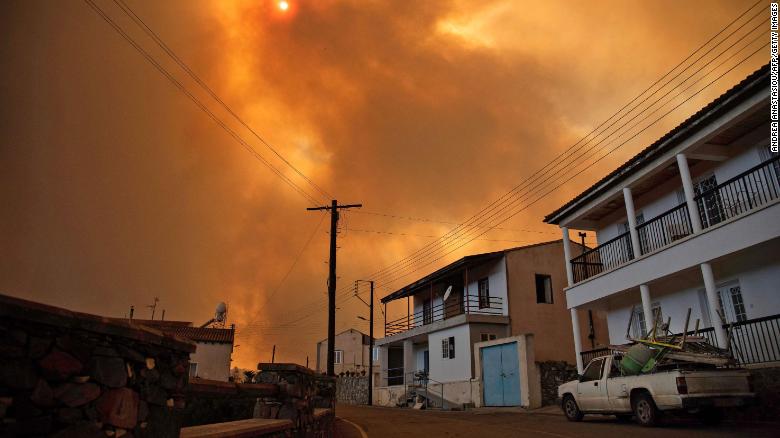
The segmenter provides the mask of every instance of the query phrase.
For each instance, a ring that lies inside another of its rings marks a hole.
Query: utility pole
[[[359,208],[363,204],[354,204],[338,205],[337,200],[332,200],[331,206],[311,207],[306,209],[309,211],[330,210],[331,216],[329,276],[328,283],[328,334],[327,357],[327,373],[330,377],[335,375],[334,370],[335,326],[335,301],[336,279],[336,243],[337,225],[339,217],[338,209]]]
[[[578,234],[581,239],[582,252],[584,253],[586,251],[585,240],[585,239],[587,235],[585,232],[579,232]]]
[[[275,352],[276,346],[274,343],[272,351],[272,358],[271,363],[275,363]]]
[[[370,326],[369,331],[369,362],[368,385],[368,405],[372,407],[373,379],[373,362],[374,340],[374,280],[355,280],[355,294],[364,304],[368,304],[370,311],[369,322]],[[370,299],[369,303],[365,303],[358,295],[358,282],[366,282],[370,284]],[[365,320],[362,316],[358,316],[359,319]]]

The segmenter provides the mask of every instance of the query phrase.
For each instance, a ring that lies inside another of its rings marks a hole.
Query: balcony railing
[[[501,297],[488,296],[466,295],[465,300],[460,300],[458,295],[452,295],[446,302],[430,307],[425,307],[421,310],[409,315],[386,323],[386,337],[405,332],[411,329],[464,314],[503,315],[503,301]]]
[[[707,228],[760,207],[780,198],[780,156],[776,156],[714,187],[695,196],[702,227]],[[641,254],[644,255],[669,245],[676,241],[693,233],[688,207],[685,202],[637,226]],[[626,263],[634,258],[629,231],[570,260],[575,283],[579,282]]]
[[[743,365],[767,363],[780,361],[780,314],[759,318],[726,324],[722,325],[730,338],[729,349],[738,364]],[[584,365],[594,358],[610,354],[611,350],[606,347],[593,350],[580,352]],[[697,332],[689,331],[688,335],[697,334],[704,337],[710,344],[715,345],[716,341],[714,329],[711,327],[702,329]]]
[[[675,241],[692,234],[693,232],[688,211],[687,204],[683,203],[661,214],[656,217],[637,226],[637,232],[639,236],[640,244],[641,254],[646,254],[666,246]]]
[[[699,210],[700,217],[703,229],[762,206],[780,197],[780,154],[700,194],[695,197]]]
[[[586,279],[605,271],[621,265],[633,259],[633,251],[631,242],[630,233],[626,232],[592,249],[587,251],[571,260],[572,269],[575,283]]]

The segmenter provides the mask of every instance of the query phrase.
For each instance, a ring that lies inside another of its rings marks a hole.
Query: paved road
[[[370,438],[383,438],[446,437],[450,438],[471,437],[566,437],[578,438],[619,436],[665,438],[722,437],[779,437],[780,431],[776,425],[759,424],[753,425],[724,425],[710,428],[690,419],[671,419],[659,428],[643,428],[632,423],[619,423],[611,416],[590,416],[580,423],[569,422],[561,415],[541,413],[498,412],[474,410],[462,412],[420,411],[409,409],[339,405],[336,412],[338,417],[360,426]],[[361,433],[345,421],[337,423],[337,438],[361,438]]]

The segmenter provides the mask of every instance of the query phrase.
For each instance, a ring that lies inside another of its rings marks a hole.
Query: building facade
[[[138,324],[193,341],[196,345],[196,351],[190,354],[190,362],[189,377],[223,381],[229,381],[231,377],[231,366],[234,343],[235,330],[233,326],[227,328],[213,327],[194,327],[191,322],[183,321],[147,320],[133,319],[134,323]]]
[[[780,298],[777,293],[780,274],[780,164],[777,153],[770,150],[769,68],[764,66],[584,192],[546,217],[545,222],[559,225],[567,237],[570,229],[594,230],[600,245],[579,255],[569,244],[564,251],[567,276],[566,300],[575,326],[584,307],[596,308],[607,313],[610,343],[625,343],[627,338],[643,336],[657,322],[669,323],[672,333],[698,330],[721,348],[729,348],[743,365],[780,362]],[[574,334],[577,353],[589,349],[580,334]],[[583,370],[583,356],[578,354],[578,369]]]
[[[348,372],[368,373],[370,348],[370,340],[369,336],[355,329],[348,329],[336,335],[334,346],[334,373],[337,375]],[[316,369],[318,373],[323,373],[327,372],[327,339],[317,342],[317,354]],[[375,361],[375,368],[378,368],[378,361]]]
[[[572,329],[562,290],[566,280],[563,258],[563,244],[561,240],[465,257],[383,298],[382,303],[406,307],[406,315],[386,322],[386,336],[377,342],[381,367],[374,399],[381,404],[394,405],[405,396],[409,385],[423,373],[427,384],[444,393],[439,397],[454,405],[533,405],[538,378],[535,374],[535,362],[552,361],[575,362],[574,346],[571,337]],[[608,341],[605,316],[583,308],[579,330],[584,338],[591,340],[593,347],[605,346]],[[494,376],[490,373],[497,369],[505,369]],[[509,395],[496,398],[491,396],[499,393]]]

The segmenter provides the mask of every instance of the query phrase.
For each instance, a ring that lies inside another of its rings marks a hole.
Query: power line
[[[522,182],[521,185],[520,185],[511,191],[506,195],[505,195],[497,201],[496,201],[487,208],[485,209],[481,212],[476,215],[460,226],[451,231],[440,238],[440,240],[447,240],[448,236],[449,235],[453,234],[453,232],[457,231],[458,228],[466,228],[466,232],[472,231],[470,230],[474,228],[468,223],[468,222],[472,221],[482,213],[491,209],[494,208],[494,205],[499,205],[504,202],[506,202],[502,200],[505,198],[514,191],[518,188],[522,186]],[[394,264],[379,271],[379,273],[382,273],[383,271],[387,271],[388,269],[393,267],[393,265],[397,265],[405,260],[412,260],[415,255],[420,253],[422,249],[426,249],[423,247],[414,254],[410,256],[405,259],[400,260]],[[656,83],[638,95],[632,102],[634,101],[643,95],[649,90],[653,88],[653,86],[659,82],[660,81],[656,81]],[[741,17],[745,15],[752,7],[750,9],[741,15],[726,27],[724,30],[728,28],[729,27],[734,23]],[[722,44],[725,41],[732,35],[736,33],[736,30],[730,34],[720,42],[716,45],[718,45]],[[682,61],[684,62],[679,64],[678,65],[667,73],[664,77],[668,76],[671,73],[686,61]],[[697,48],[697,52],[701,50],[701,48],[706,47],[707,44],[715,38],[713,37],[706,43],[698,49]],[[621,109],[614,115],[607,120],[607,122],[613,118],[623,110]],[[689,68],[695,64],[691,64],[691,66],[685,68],[683,71],[687,70]],[[587,140],[587,137],[591,135],[589,134],[582,138]],[[598,127],[593,131],[592,130],[591,134],[599,129]],[[722,34],[723,30],[722,30],[715,36]],[[560,155],[558,156],[564,155],[570,151],[567,151]],[[624,106],[624,108],[623,109],[627,107],[631,104],[631,101],[628,105]],[[693,56],[691,55],[685,59],[689,59]],[[636,105],[632,110],[638,107],[640,105]],[[644,101],[648,101],[649,95],[648,98],[645,98]],[[548,165],[544,167],[546,168],[552,163],[548,163]],[[430,243],[432,244],[426,245],[429,246],[435,243],[435,242]],[[606,122],[599,125],[603,126]],[[741,27],[739,28],[744,27],[744,23]],[[531,179],[530,176],[527,181]],[[694,73],[694,74],[698,73],[698,71]],[[675,77],[679,77],[679,73],[678,75]],[[538,170],[537,173],[541,173]],[[376,276],[372,276],[373,279]],[[669,94],[668,92],[667,95]],[[614,121],[613,124],[614,126]],[[604,132],[603,130],[602,133]],[[532,177],[534,176],[533,174]]]
[[[243,126],[248,130],[275,155],[309,184],[327,198],[333,197],[313,181],[292,164],[283,156],[268,142],[251,127],[228,105],[185,63],[181,59],[159,36],[156,32],[149,27],[143,19],[139,16],[126,4],[124,0],[113,0],[116,5],[130,18],[151,38],[155,41],[160,48],[164,51],[199,85],[232,116]]]
[[[462,223],[457,222],[437,220],[417,217],[393,215],[392,214],[364,211],[355,211],[355,213],[391,218],[428,223],[435,223],[449,225],[462,225]],[[556,232],[551,232],[535,230],[521,229],[498,227],[492,227],[492,229],[519,232],[525,232],[545,234],[559,234]]]
[[[389,284],[399,279],[407,276],[425,266],[429,265],[469,243],[473,238],[472,239],[451,250],[439,257],[412,271],[392,279],[384,281],[383,285]],[[514,212],[506,218],[500,221],[499,223],[505,221],[534,204],[545,196],[558,188],[578,175],[575,174],[542,195],[535,200],[524,207]],[[690,97],[692,97],[698,94],[719,79],[745,61],[760,52],[769,43],[767,43],[749,55],[733,67],[697,92]],[[591,165],[600,161],[625,143],[623,143],[595,161]],[[667,114],[682,105],[682,103],[666,113]],[[481,232],[477,237],[484,234],[486,232]],[[690,98],[684,101],[683,103],[687,102]],[[644,131],[647,127],[640,131],[640,132]]]
[[[596,132],[603,126],[618,115],[619,114],[626,108],[630,106],[630,105],[641,97],[650,90],[662,80],[673,72],[680,66],[684,64],[686,60],[690,59],[693,56],[710,42],[714,40],[717,36],[721,34],[732,25],[736,22],[750,10],[754,7],[756,6],[754,5],[746,11],[736,19],[719,32],[707,42],[695,51],[684,60],[668,72],[660,79],[641,93],[631,101],[612,116],[596,128],[589,134],[584,137],[583,138],[580,142],[575,143],[575,146],[584,140],[586,140],[589,136],[595,132]],[[459,228],[465,228],[467,233],[474,229],[478,227],[478,224],[477,226],[469,224],[469,222],[473,222],[474,218],[479,218],[481,213],[487,211],[489,212],[490,210],[495,208],[494,205],[500,206],[500,205],[506,201],[502,201],[507,195],[506,195],[498,200],[502,202],[497,201],[492,204],[481,212],[474,216],[463,224],[461,224],[449,233],[448,234],[452,234],[453,232]],[[565,151],[557,157],[550,163],[535,173],[537,173],[537,174],[549,167],[550,164],[554,164],[556,159],[566,155],[567,153],[571,153],[572,151],[571,149],[567,151]],[[652,123],[630,138],[633,138],[637,136],[637,135],[645,130],[650,126],[651,126],[663,117],[667,115],[672,111],[680,106],[682,104],[678,105],[674,108]],[[405,259],[403,259],[390,266],[379,271],[379,273],[382,273],[382,271],[386,271],[392,266],[404,261],[405,260],[413,260],[413,256],[410,256]],[[622,118],[626,116],[624,114],[622,117],[614,122],[610,125],[599,133],[596,135],[601,135],[618,121],[622,119]],[[716,47],[721,44],[725,41],[732,35],[736,33],[736,30],[730,34],[720,42],[716,45]],[[439,250],[444,250],[447,246],[451,246],[454,242],[450,242],[444,245],[443,245],[441,249]],[[695,94],[694,95],[698,94],[710,85],[716,81],[713,81]],[[667,84],[668,85],[673,80],[678,77],[682,73],[678,73],[678,75],[671,79],[670,80]],[[640,104],[636,105],[630,110],[629,109],[629,113],[635,109],[639,107]],[[447,240],[447,233],[439,239],[442,240]],[[684,69],[682,70],[684,71],[692,67],[696,63],[692,63],[692,64]],[[524,184],[522,183],[510,192],[510,194],[518,188],[519,188]],[[646,102],[652,95],[651,95],[647,97],[641,102]],[[529,181],[534,175],[530,176],[526,181]],[[627,142],[624,142],[617,146],[619,147],[626,143]],[[700,68],[698,71],[694,72],[694,75],[700,71],[702,70]],[[560,184],[553,189],[553,190],[559,188]],[[605,156],[597,160],[598,161],[599,161],[605,157],[606,155]],[[388,283],[393,280],[389,280],[384,283]],[[461,245],[457,247],[459,248],[466,244]],[[696,62],[699,62],[697,61],[703,58],[701,57],[700,57]],[[375,278],[376,278],[376,275],[370,277]],[[436,242],[432,242],[430,245],[434,244]],[[658,103],[658,99],[657,101],[652,104]],[[513,215],[518,213],[516,211]],[[421,251],[419,250],[416,252],[418,253]],[[722,74],[718,79],[723,76]],[[744,24],[743,24],[740,28],[744,26]],[[534,203],[538,201],[538,199],[537,199]],[[494,216],[490,216],[491,219]],[[706,53],[713,51],[711,50]],[[451,251],[446,254],[453,252]],[[437,258],[433,261],[438,260]],[[428,264],[432,263],[433,262],[429,262]],[[569,179],[569,180],[573,178],[574,177],[570,178]],[[622,128],[618,128],[618,130],[620,129]],[[593,147],[591,147],[592,151]],[[610,152],[608,154],[612,152],[610,150]],[[665,94],[668,95],[669,93]],[[581,149],[582,147],[578,148]],[[554,169],[555,167],[551,168]],[[658,91],[657,89],[656,92]],[[636,118],[635,116],[634,119]],[[647,118],[646,116],[645,119]]]
[[[409,237],[438,238],[440,236],[431,235],[411,234],[413,233],[394,232],[377,230],[361,229],[351,228],[347,228],[348,231],[379,234],[384,235],[406,236]],[[479,238],[481,239],[475,239],[482,241],[499,242],[524,243],[528,243],[528,240],[495,239]]]
[[[139,44],[131,37],[104,11],[92,0],[84,0],[87,5],[91,8],[150,63],[162,74],[177,88],[185,94],[200,109],[204,112],[216,123],[247,150],[253,156],[260,161],[294,190],[310,202],[318,205],[322,203],[299,186],[260,154],[237,133],[218,117],[167,70],[159,63]]]

